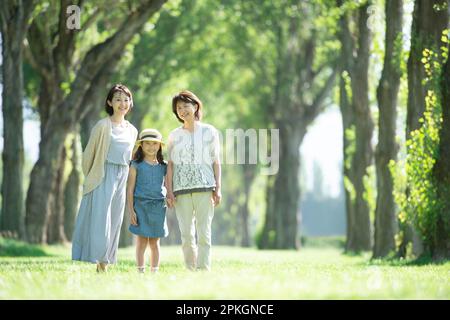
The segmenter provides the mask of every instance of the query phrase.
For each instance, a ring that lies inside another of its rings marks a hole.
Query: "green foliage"
[[[351,81],[350,74],[347,72],[349,71],[344,70],[341,75],[343,80],[344,80],[345,86],[345,90],[348,101],[352,101],[352,94]]]
[[[363,183],[364,187],[363,198],[367,203],[369,208],[369,213],[371,221],[374,221],[375,219],[376,201],[377,197],[376,176],[376,172],[375,165],[372,165],[366,168],[366,174],[363,178]]]
[[[438,220],[437,218],[443,203],[438,197],[437,185],[433,175],[433,167],[439,155],[439,133],[442,123],[442,108],[439,83],[443,61],[445,61],[445,50],[441,50],[441,55],[429,49],[424,49],[422,61],[426,74],[424,81],[429,89],[425,98],[426,108],[423,116],[419,121],[422,127],[411,132],[411,136],[406,142],[406,160],[400,160],[396,163],[390,162],[390,168],[394,178],[394,192],[395,200],[399,208],[399,221],[412,223],[422,236],[426,249],[431,250],[435,241]],[[397,238],[397,242],[401,241],[401,234]]]
[[[352,201],[353,205],[356,199],[356,192],[355,188],[353,184],[348,176],[344,176],[344,187],[345,189],[348,193],[350,197],[351,203]]]
[[[439,209],[436,186],[433,180],[432,170],[438,153],[439,137],[439,129],[441,122],[441,108],[434,93],[429,91],[427,97],[427,110],[424,115],[422,128],[411,133],[411,139],[407,141],[408,152],[406,166],[406,170],[409,192],[406,207],[404,208],[407,218],[413,222],[424,238],[425,243],[429,244],[433,240],[429,237],[436,233],[436,215]]]
[[[356,138],[355,125],[352,125],[348,128],[346,128],[344,134],[345,134],[345,138],[348,144],[344,151],[345,153],[345,164],[344,164],[346,169],[350,169],[352,165],[352,160],[356,150]]]
[[[441,55],[445,61],[448,57],[448,53],[449,33],[450,30],[448,29],[447,29],[442,32],[442,34],[441,41],[444,45],[440,47],[441,51]]]
[[[345,160],[344,165],[347,170],[351,169],[354,154],[356,150],[356,139],[355,126],[353,125],[348,128],[346,128],[344,133],[347,144],[344,151],[345,153]],[[351,202],[354,203],[356,196],[356,191],[354,186],[350,178],[345,175],[344,178],[344,188],[348,193],[350,197]]]

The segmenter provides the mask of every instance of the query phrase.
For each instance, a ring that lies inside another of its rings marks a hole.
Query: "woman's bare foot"
[[[98,263],[97,266],[97,272],[107,272],[107,264],[105,263]]]

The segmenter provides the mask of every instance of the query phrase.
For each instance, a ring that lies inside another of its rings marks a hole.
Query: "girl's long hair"
[[[138,163],[142,162],[144,159],[144,153],[140,144],[137,149],[134,153],[133,156],[133,160],[137,162]],[[157,160],[159,164],[166,165],[166,163],[164,160],[162,152],[162,147],[161,145],[157,153]]]

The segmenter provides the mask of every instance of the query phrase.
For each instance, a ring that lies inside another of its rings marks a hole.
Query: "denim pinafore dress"
[[[166,211],[167,207],[165,202],[166,192],[164,185],[164,180],[167,170],[167,165],[163,164],[151,164],[143,160],[140,162],[132,161],[130,165],[135,168],[137,173],[134,194],[134,207],[137,217],[138,226],[130,225],[128,230],[134,234],[144,237],[155,238],[160,238],[168,236],[168,230],[166,218]]]

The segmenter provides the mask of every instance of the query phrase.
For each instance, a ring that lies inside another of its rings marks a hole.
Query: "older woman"
[[[184,124],[170,133],[168,140],[167,200],[169,207],[175,207],[176,214],[181,232],[182,246],[186,267],[191,270],[199,269],[210,270],[211,260],[210,254],[211,242],[211,226],[215,207],[221,202],[221,188],[220,147],[218,131],[212,126],[201,122],[202,114],[202,103],[196,95],[189,91],[182,91],[172,98],[172,109],[177,119]],[[198,240],[198,249],[195,236],[197,230]]]

